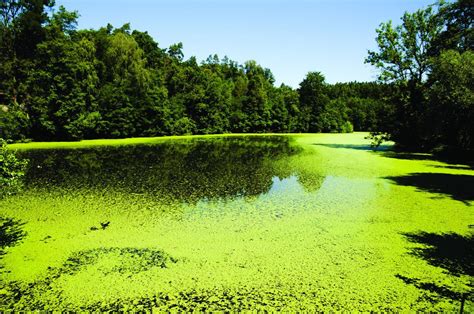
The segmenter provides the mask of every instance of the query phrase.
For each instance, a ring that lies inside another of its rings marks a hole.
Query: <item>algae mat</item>
[[[16,310],[128,310],[132,309],[177,310],[230,310],[263,309],[267,310],[458,311],[463,303],[465,312],[474,311],[471,291],[473,274],[474,172],[470,167],[433,161],[429,155],[395,154],[387,146],[374,153],[364,133],[268,136],[226,136],[125,140],[108,145],[108,141],[74,144],[34,144],[15,145],[19,155],[30,160],[24,191],[0,201],[1,219],[1,308]]]

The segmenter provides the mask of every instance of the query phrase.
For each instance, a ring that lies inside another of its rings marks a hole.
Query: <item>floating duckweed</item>
[[[464,311],[474,311],[472,299],[472,240],[474,171],[467,166],[446,164],[429,158],[411,159],[389,151],[390,145],[373,152],[364,133],[348,134],[317,134],[277,136],[224,136],[82,142],[78,144],[21,144],[19,153],[30,160],[23,193],[0,200],[1,220],[8,222],[0,231],[2,238],[0,305],[1,310],[92,310],[115,311],[146,310],[164,311],[265,310],[292,311],[458,311],[464,297]]]

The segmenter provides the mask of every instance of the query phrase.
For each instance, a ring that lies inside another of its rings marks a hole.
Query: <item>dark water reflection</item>
[[[81,189],[146,194],[150,196],[169,198],[193,202],[203,198],[207,199],[246,196],[254,196],[268,192],[271,188],[275,177],[282,178],[290,177],[294,172],[286,161],[300,151],[288,137],[240,137],[165,141],[157,144],[149,145],[135,145],[112,147],[99,147],[83,149],[45,150],[33,150],[22,154],[31,161],[26,180],[28,189],[67,190]],[[311,185],[308,190],[315,190]]]

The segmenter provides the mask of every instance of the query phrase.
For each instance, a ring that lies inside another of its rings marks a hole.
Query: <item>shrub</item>
[[[11,151],[7,149],[7,145],[6,140],[0,139],[0,146],[1,144],[0,153],[0,198],[10,195],[14,194],[20,190],[21,190],[23,183],[22,179],[24,175],[27,164],[27,160],[22,160],[17,158],[15,154]]]

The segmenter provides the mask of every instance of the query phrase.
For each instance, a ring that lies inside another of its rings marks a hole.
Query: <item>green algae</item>
[[[394,154],[371,150],[364,133],[279,136],[235,136],[174,139],[114,147],[78,147],[74,150],[21,150],[31,161],[24,194],[7,198],[0,203],[1,215],[18,222],[24,237],[4,248],[1,288],[3,309],[127,310],[132,309],[180,310],[273,309],[283,310],[434,311],[458,311],[461,299],[472,289],[472,233],[469,225],[473,222],[471,185],[474,171],[461,165],[450,165],[427,158],[422,160],[400,159]],[[420,179],[434,175],[450,181],[445,184]],[[473,311],[472,300],[467,299],[465,311]],[[460,248],[446,252],[446,247]]]

